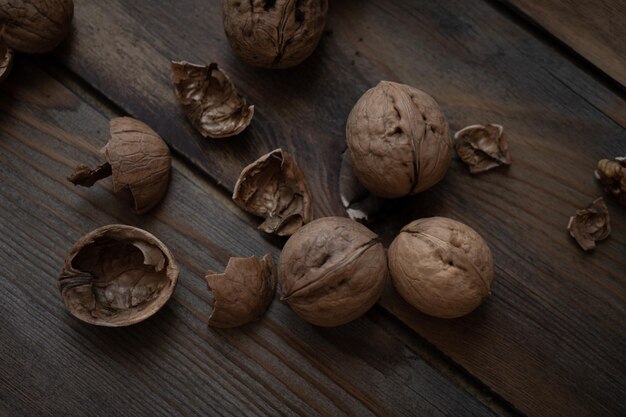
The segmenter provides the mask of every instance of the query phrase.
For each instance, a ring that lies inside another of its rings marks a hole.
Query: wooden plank
[[[597,0],[592,2],[571,0],[546,0],[539,2],[528,0],[499,0],[533,23],[541,27],[609,76],[622,86],[626,88],[626,46],[623,41],[626,37],[626,3],[621,0]]]
[[[165,415],[169,416],[188,415],[494,415],[487,407],[418,357],[410,344],[419,344],[410,331],[388,332],[389,320],[376,311],[342,329],[318,329],[300,320],[286,305],[276,300],[263,320],[240,329],[216,330],[207,327],[209,294],[203,276],[206,269],[222,270],[230,256],[278,255],[277,249],[253,230],[251,222],[229,199],[176,159],[170,188],[162,204],[148,216],[134,216],[126,202],[114,198],[110,182],[87,189],[72,186],[65,178],[75,164],[98,162],[97,151],[106,141],[111,111],[74,84],[71,90],[34,66],[18,63],[10,81],[0,88],[0,261],[4,266],[0,288],[0,415]],[[86,325],[66,313],[55,282],[67,249],[78,237],[98,226],[120,222],[145,228],[161,238],[175,254],[182,270],[174,298],[154,317],[130,328],[110,329]]]

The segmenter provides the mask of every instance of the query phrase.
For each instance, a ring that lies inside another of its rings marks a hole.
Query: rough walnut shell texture
[[[451,156],[451,143],[448,123],[439,106],[433,98],[424,92],[406,85],[386,81],[382,81],[375,87],[367,91],[358,101],[349,115],[346,132],[348,145],[355,174],[366,188],[375,195],[385,198],[395,198],[424,191],[441,180],[449,167]]]
[[[231,46],[242,59],[251,65],[270,68],[285,68],[294,66],[302,62],[313,53],[320,39],[324,29],[328,6],[327,0],[252,0],[248,1],[234,0],[225,0],[223,10],[224,16],[224,29]]]
[[[237,205],[244,210],[255,215],[267,219],[257,228],[267,233],[272,233],[281,236],[289,236],[311,220],[312,215],[311,196],[307,182],[293,157],[288,152],[278,149],[265,155],[243,169],[236,184],[232,198]]]
[[[113,327],[126,326],[142,321],[156,313],[170,298],[176,285],[179,271],[171,253],[165,245],[151,234],[141,229],[123,225],[110,225],[95,230],[82,237],[73,245],[68,254],[58,282],[62,297],[68,310],[76,317],[90,324]]]
[[[592,202],[590,206],[585,209],[577,210],[576,214],[570,218],[567,228],[571,236],[575,239],[582,249],[586,251],[595,249],[596,245],[595,242],[606,239],[609,235],[611,231],[610,220],[608,210],[603,198],[601,197]]]
[[[69,33],[74,11],[74,5],[72,0],[0,0],[0,42],[10,48],[20,52],[29,53],[46,53],[54,49]]]
[[[604,188],[605,192],[615,196],[621,204],[626,205],[626,157],[616,157],[614,161],[603,159],[598,162],[595,174],[596,178],[600,181]]]
[[[484,172],[502,165],[511,165],[511,158],[504,130],[501,125],[493,124],[475,125],[468,126],[459,131],[454,135],[455,141],[455,148],[461,160],[469,166],[470,173],[474,174]]]
[[[465,224],[444,217],[433,217],[414,221],[403,228],[390,247],[388,255],[390,272],[395,286],[400,294],[405,300],[424,313],[441,318],[454,318],[464,316],[478,307],[489,294],[494,275],[494,270],[492,254],[486,243],[478,233]]]
[[[328,217],[316,220],[303,227],[288,240],[281,254],[279,268],[279,278],[282,289],[282,299],[286,300],[295,312],[304,319],[318,326],[338,326],[349,322],[359,317],[372,307],[380,297],[387,281],[387,268],[385,251],[376,234],[357,222],[346,218]]]
[[[271,256],[266,254],[260,261],[256,257],[246,258],[230,258],[224,273],[220,274],[209,272],[206,276],[207,283],[214,296],[213,309],[208,324],[212,326],[224,328],[237,327],[258,319],[264,314],[274,298],[276,283],[276,268]]]
[[[14,53],[11,49],[4,47],[0,44],[0,82],[7,78],[11,70],[13,62],[14,57]]]
[[[217,63],[206,66],[192,64],[185,62],[172,62],[172,80],[174,84],[176,95],[188,118],[196,129],[205,137],[218,138],[230,137],[241,133],[250,123],[254,114],[254,106],[248,105],[245,99],[237,93],[234,85],[230,80],[226,73],[219,69]]]

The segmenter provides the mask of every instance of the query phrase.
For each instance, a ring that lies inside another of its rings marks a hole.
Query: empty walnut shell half
[[[349,322],[359,317],[372,307],[382,294],[387,281],[388,272],[385,251],[376,234],[364,226],[350,219],[337,217],[329,217],[316,220],[306,225],[296,232],[287,242],[281,254],[279,268],[279,278],[282,289],[282,297],[299,316],[311,323],[320,326],[338,326]]]
[[[220,274],[208,272],[206,278],[210,290],[213,294],[213,309],[208,321],[209,325],[222,328],[238,327],[260,318],[265,312],[273,300],[276,286],[276,268],[271,255],[265,255],[260,261],[256,257],[246,258],[230,258],[224,273]]]
[[[486,125],[474,125],[468,126],[459,131],[454,135],[455,141],[455,148],[461,160],[469,166],[470,173],[474,174],[486,171],[502,165],[511,165],[511,158],[506,137],[502,126],[495,124],[488,124]]]
[[[626,205],[626,157],[616,157],[614,161],[603,159],[598,162],[595,174],[596,178],[600,181],[604,188],[605,192],[616,197],[621,204]]]
[[[293,157],[287,152],[280,149],[276,149],[244,168],[236,184],[232,198],[239,207],[252,214],[266,219],[258,228],[263,232],[276,234],[280,236],[289,236],[311,220],[312,212],[310,191],[306,180]]]
[[[347,121],[346,135],[354,172],[362,184],[373,194],[385,198],[396,198],[423,191],[437,183],[444,177],[451,160],[451,140],[447,121],[439,106],[431,96],[422,91],[412,87],[394,82],[383,81],[363,94],[352,110]]]
[[[0,82],[7,78],[11,70],[13,62],[14,57],[14,53],[11,49],[4,47],[0,44]]]
[[[328,0],[312,0],[308,1],[294,0],[252,0],[248,1],[232,0],[225,0],[223,9],[224,29],[231,46],[242,59],[252,65],[269,68],[285,68],[294,66],[302,62],[312,54],[318,44],[323,32],[328,8]]]
[[[74,11],[74,5],[72,0],[22,0],[18,1],[8,0],[0,0],[0,42],[15,51],[27,53],[45,53],[54,49],[69,33]]]
[[[226,73],[219,69],[216,63],[205,66],[192,64],[184,62],[172,62],[172,80],[174,84],[176,95],[188,118],[196,129],[205,137],[218,138],[230,137],[241,133],[250,123],[254,114],[254,106],[247,104],[246,99],[239,95]]]
[[[116,193],[126,189],[130,191],[134,202],[135,211],[139,214],[143,214],[155,206],[163,197],[168,187],[170,174],[171,160],[169,148],[162,138],[147,125],[137,120],[127,117],[111,119],[110,130],[111,138],[102,151],[107,162],[93,169],[84,165],[77,166],[75,172],[67,179],[76,185],[91,187],[101,179],[112,176],[113,182],[113,191]]]
[[[155,314],[170,298],[175,288],[179,272],[172,255],[168,248],[153,235],[141,229],[123,225],[109,225],[95,230],[82,237],[73,245],[68,254],[58,282],[61,294],[67,308],[74,316],[85,322],[96,325],[114,327],[125,326],[140,322]]]
[[[444,217],[431,217],[417,220],[405,226],[389,248],[388,252],[390,273],[394,284],[401,296],[414,307],[427,314],[443,318],[454,318],[463,316],[476,309],[490,293],[494,274],[493,258],[490,250],[483,238],[474,230],[465,224]]]
[[[610,221],[608,209],[602,197],[593,201],[591,205],[585,209],[577,210],[576,214],[570,218],[567,228],[570,234],[577,242],[582,249],[586,251],[595,249],[596,245],[595,242],[606,239],[609,235],[611,231]]]

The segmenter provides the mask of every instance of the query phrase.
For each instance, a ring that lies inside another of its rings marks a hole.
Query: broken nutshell
[[[610,220],[608,210],[603,198],[601,197],[593,201],[591,205],[585,209],[577,210],[575,215],[570,217],[567,229],[572,237],[574,238],[582,249],[586,251],[595,249],[596,245],[596,241],[604,240],[608,237],[611,231]]]
[[[239,95],[226,73],[219,69],[217,64],[213,63],[208,66],[198,65],[183,62],[172,62],[172,80],[174,84],[176,95],[188,118],[196,129],[205,137],[218,138],[230,137],[241,133],[250,123],[254,114],[254,106],[247,104],[246,99]]]
[[[10,49],[0,45],[0,82],[7,78],[11,70],[13,62],[14,56],[14,52]]]
[[[282,297],[300,317],[315,325],[328,327],[341,325],[356,319],[372,307],[382,294],[387,281],[387,263],[385,251],[376,234],[364,226],[350,219],[338,217],[328,217],[316,220],[306,225],[296,232],[287,242],[281,254],[279,266],[279,279],[282,290]]]
[[[382,81],[375,87],[364,93],[352,110],[347,121],[346,135],[354,172],[364,187],[377,196],[385,198],[395,198],[417,193],[425,190],[439,182],[445,174],[451,161],[451,140],[447,121],[437,102],[429,95],[422,91],[407,85],[386,81]]]
[[[626,205],[626,157],[616,157],[614,161],[603,159],[598,161],[596,171],[594,172],[595,176],[603,186],[605,192],[616,197],[621,204]]]
[[[328,0],[252,0],[248,1],[232,0],[225,0],[223,6],[223,17],[225,33],[231,46],[244,61],[252,65],[269,68],[285,68],[294,66],[302,62],[312,54],[318,44],[323,32],[328,8]]]
[[[339,177],[339,189],[341,201],[349,217],[353,220],[364,222],[368,222],[381,211],[385,204],[388,200],[382,199],[372,194],[360,183],[353,170],[350,156],[347,150],[342,154],[342,158]]]
[[[242,209],[250,213],[266,219],[257,229],[267,233],[271,233],[281,236],[289,236],[311,220],[312,215],[311,196],[307,182],[295,159],[287,152],[280,149],[276,149],[244,168],[235,186],[232,199]]]
[[[102,150],[106,162],[94,169],[80,164],[68,180],[76,185],[91,187],[99,180],[112,176],[113,184],[113,191],[117,193],[123,190],[129,190],[134,201],[134,208],[137,214],[143,214],[155,206],[163,197],[168,187],[170,174],[171,161],[169,149],[163,139],[147,125],[137,120],[127,117],[121,117],[110,120],[110,132],[111,138]]]
[[[502,165],[511,165],[511,158],[506,137],[502,126],[497,124],[488,124],[486,125],[473,125],[463,128],[454,135],[456,152],[464,163],[469,166],[470,173],[474,174],[486,171]]]
[[[245,258],[230,258],[225,272],[220,274],[212,272],[207,273],[206,278],[209,289],[213,294],[212,312],[209,318],[208,324],[215,327],[226,328],[238,327],[260,318],[265,312],[274,298],[276,283],[276,268],[271,255],[266,255],[259,260],[255,257]]]
[[[406,225],[392,243],[388,251],[390,271],[394,285],[402,297],[420,311],[433,316],[443,318],[455,318],[463,316],[476,309],[490,293],[494,274],[493,258],[490,250],[483,238],[474,230],[463,223],[444,217],[433,217],[416,220]]]
[[[109,225],[95,230],[82,237],[73,245],[68,254],[58,281],[60,292],[66,306],[72,315],[87,323],[103,326],[114,327],[131,325],[146,319],[156,313],[170,298],[176,286],[179,271],[170,250],[153,235],[141,229],[124,225]]]

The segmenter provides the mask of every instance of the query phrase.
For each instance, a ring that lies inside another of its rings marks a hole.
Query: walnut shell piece
[[[8,0],[0,0],[0,43],[16,51],[26,53],[46,53],[54,49],[69,33],[74,12],[74,5],[72,0],[22,0],[18,1]]]
[[[291,154],[281,149],[276,149],[260,158],[243,169],[235,186],[232,199],[242,209],[266,220],[257,228],[266,233],[271,233],[281,236],[289,236],[311,220],[312,214],[311,197],[308,184],[302,172]]]
[[[0,82],[7,78],[12,68],[14,57],[14,52],[10,49],[1,45],[0,46]]]
[[[225,0],[223,10],[224,29],[231,47],[246,62],[252,65],[269,68],[285,68],[294,66],[302,62],[312,54],[318,44],[324,29],[328,6],[328,0],[252,0],[248,1],[232,0]]]
[[[315,325],[328,327],[341,325],[356,319],[372,307],[380,297],[386,284],[388,271],[385,251],[376,234],[364,226],[348,218],[334,217],[326,217],[314,221],[301,228],[288,240],[282,251],[279,266],[279,279],[282,289],[282,297],[300,317]]]
[[[127,326],[144,320],[156,313],[170,298],[175,288],[179,272],[172,255],[168,248],[153,235],[141,229],[124,225],[109,225],[97,229],[80,238],[71,248],[65,260],[64,266],[58,281],[60,292],[66,306],[72,315],[85,322],[96,325],[112,327]]]
[[[266,255],[259,260],[255,257],[245,258],[230,258],[224,273],[220,274],[208,272],[206,278],[209,289],[213,294],[213,309],[209,319],[208,324],[215,327],[226,328],[238,327],[260,318],[265,312],[273,300],[276,286],[276,268],[271,255]]]
[[[461,160],[469,166],[470,173],[474,174],[486,171],[502,165],[511,165],[511,158],[506,138],[503,127],[497,124],[488,124],[486,125],[473,125],[463,128],[454,135],[455,143],[455,149]]]
[[[616,197],[621,204],[626,205],[626,157],[616,157],[614,161],[603,159],[598,161],[596,170],[594,173],[596,177],[604,187],[604,191]]]
[[[406,225],[392,243],[388,251],[390,271],[394,285],[402,297],[417,309],[427,314],[442,318],[455,318],[463,316],[476,309],[490,293],[494,274],[493,258],[490,250],[483,238],[473,229],[462,223],[445,217],[432,217],[417,220]]]
[[[254,114],[254,106],[248,106],[246,99],[239,95],[226,73],[219,69],[217,64],[213,63],[208,66],[198,65],[183,62],[172,62],[172,80],[174,84],[176,95],[188,118],[196,129],[205,137],[218,138],[230,137],[241,133],[250,123]]]
[[[608,209],[602,197],[593,201],[591,205],[585,209],[577,210],[575,215],[570,217],[567,229],[572,237],[574,238],[582,249],[586,251],[595,249],[596,245],[595,242],[606,239],[609,235],[611,231],[610,221]]]
[[[93,169],[83,165],[78,166],[68,180],[76,185],[91,187],[99,180],[112,175],[113,185],[113,191],[117,193],[125,189],[129,190],[134,201],[134,208],[137,214],[143,214],[155,206],[163,197],[169,185],[171,162],[169,148],[160,136],[144,123],[128,117],[119,117],[111,120],[110,125],[111,138],[102,151],[107,162]]]
[[[451,158],[451,143],[448,123],[438,104],[431,96],[420,90],[406,85],[382,80],[377,86],[365,92],[355,105],[348,118],[346,130],[347,142],[354,171],[363,186],[375,195],[385,198],[395,198],[417,193],[425,190],[439,182],[444,176],[450,164]]]

